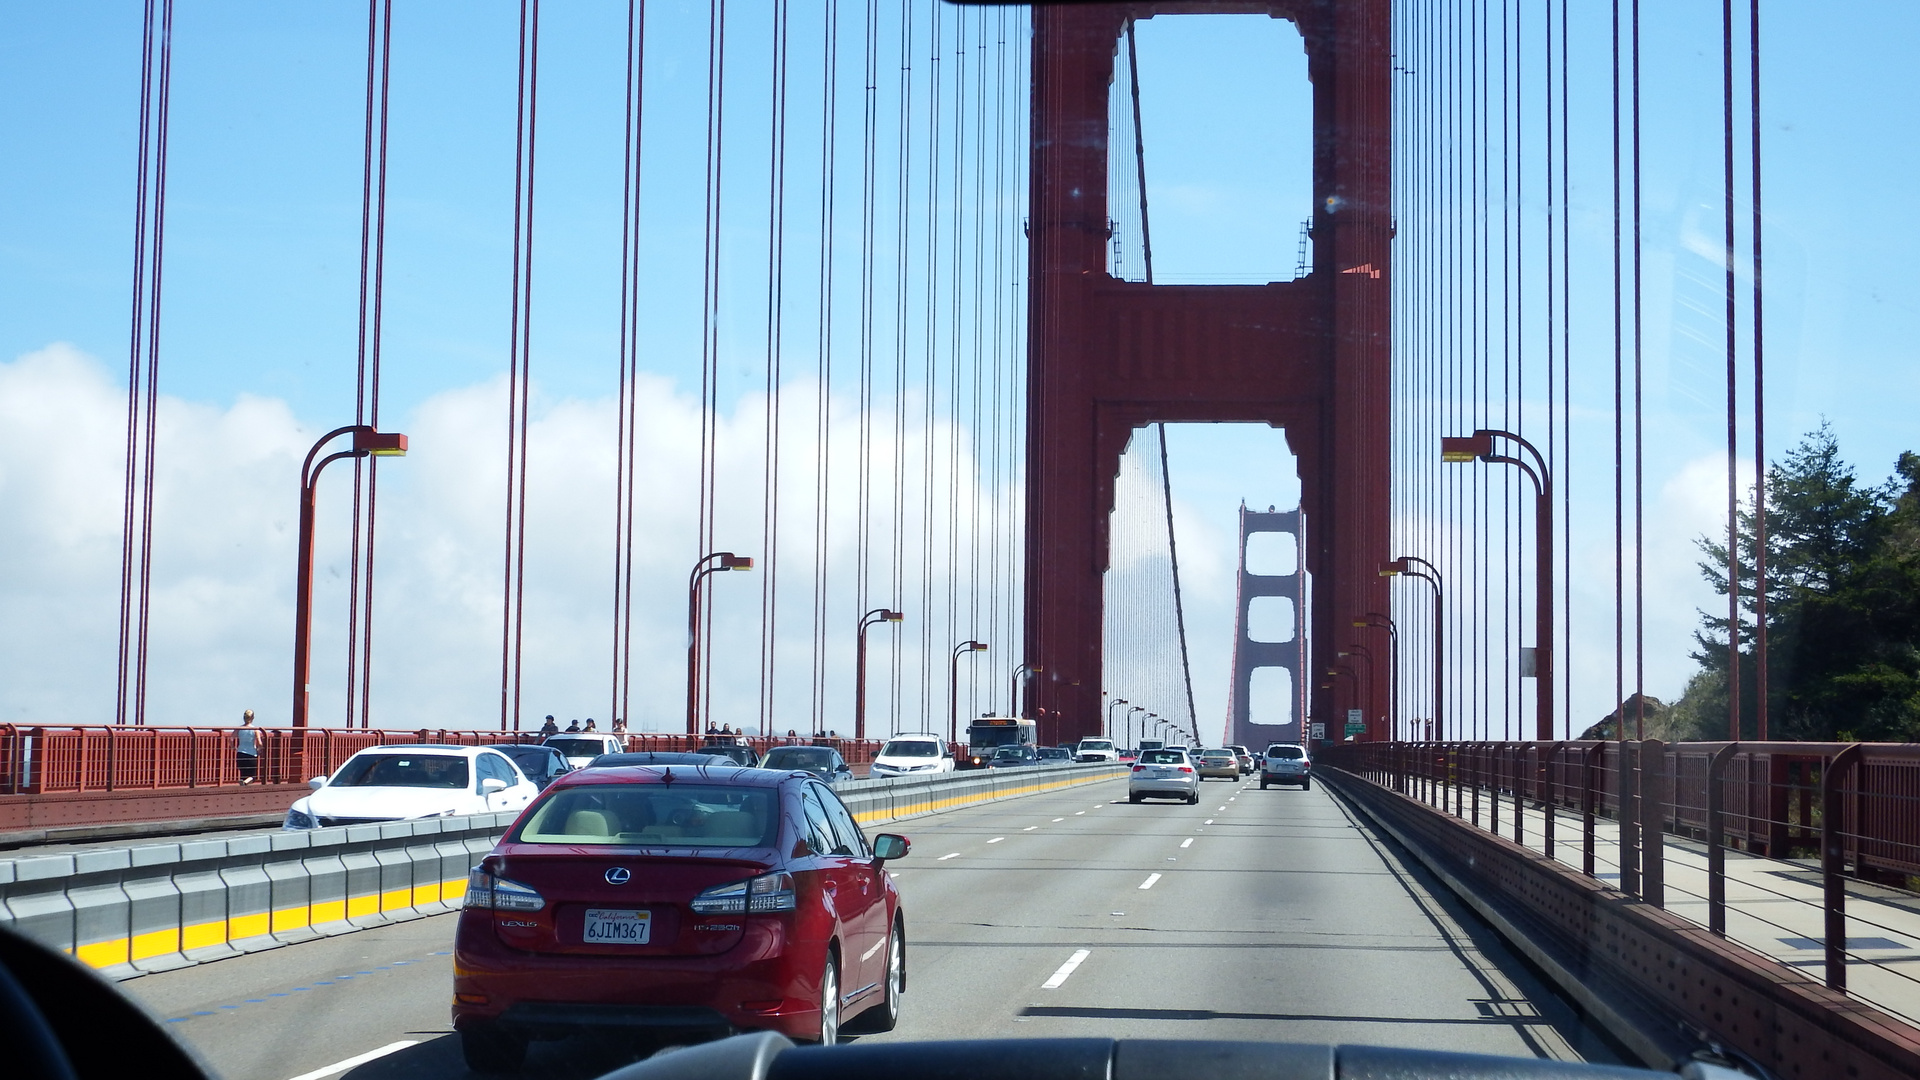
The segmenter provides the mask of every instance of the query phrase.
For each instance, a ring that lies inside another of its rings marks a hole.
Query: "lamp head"
[[[408,440],[405,434],[394,432],[379,432],[366,427],[354,430],[352,448],[354,452],[378,457],[385,456],[404,456],[408,448]]]
[[[737,556],[732,553],[721,553],[718,570],[729,571],[737,570],[748,571],[754,569],[754,559],[749,556]]]
[[[882,621],[895,623],[902,622],[904,618],[903,613],[895,610],[884,610],[880,616]]]
[[[1483,459],[1492,455],[1492,432],[1482,428],[1469,437],[1441,437],[1441,461],[1451,463],[1467,462]]]
[[[1407,557],[1402,557],[1397,559],[1381,563],[1378,571],[1379,575],[1389,577],[1407,573],[1409,568]]]

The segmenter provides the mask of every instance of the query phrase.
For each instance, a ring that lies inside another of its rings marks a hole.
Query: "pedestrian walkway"
[[[1726,939],[1822,982],[1825,978],[1825,905],[1822,875],[1817,860],[1772,859],[1725,848]],[[1851,879],[1846,882],[1847,984],[1848,995],[1920,1027],[1920,895]],[[1705,843],[1668,834],[1663,841],[1665,910],[1704,927],[1709,925],[1709,875]],[[1595,877],[1611,888],[1621,887],[1619,822],[1601,816],[1595,820]],[[1554,859],[1576,870],[1582,869],[1582,817],[1562,809],[1555,812]],[[1547,811],[1530,802],[1522,813],[1521,844],[1544,854]],[[1514,814],[1512,797],[1503,795],[1498,804],[1499,835],[1513,840]],[[1485,829],[1493,819],[1490,792],[1480,791],[1479,825]],[[1451,811],[1456,793],[1446,785],[1428,802]],[[1462,793],[1471,816],[1472,791]]]

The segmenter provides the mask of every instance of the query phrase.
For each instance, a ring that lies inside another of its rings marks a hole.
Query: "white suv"
[[[1114,762],[1118,760],[1118,754],[1111,739],[1105,738],[1089,737],[1081,740],[1077,746],[1074,757],[1077,762]]]
[[[869,777],[888,777],[906,775],[933,775],[955,771],[955,762],[949,747],[940,736],[932,734],[897,735],[882,746],[870,765]]]

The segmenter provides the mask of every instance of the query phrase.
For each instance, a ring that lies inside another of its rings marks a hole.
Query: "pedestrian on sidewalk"
[[[242,726],[236,731],[236,764],[241,777],[241,784],[249,785],[258,782],[258,767],[260,748],[260,731],[254,727],[255,715],[252,710],[244,710]]]
[[[559,733],[560,730],[552,714],[547,714],[543,725],[540,729],[539,734],[543,736],[549,736]]]

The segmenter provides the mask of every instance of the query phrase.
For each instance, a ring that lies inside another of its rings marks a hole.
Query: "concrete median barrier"
[[[502,813],[100,848],[76,853],[0,858],[0,923],[74,957],[112,978],[127,978],[457,909],[462,902],[470,869],[495,845],[517,815]],[[1089,765],[857,780],[840,785],[839,794],[862,825],[875,826],[991,801],[1045,793],[1124,777],[1126,767]]]

